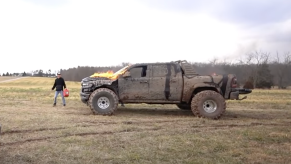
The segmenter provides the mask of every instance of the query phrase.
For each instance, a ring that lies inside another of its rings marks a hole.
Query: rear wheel
[[[191,110],[191,105],[187,104],[176,104],[178,108],[180,108],[182,110]]]
[[[118,98],[116,94],[111,90],[106,88],[102,88],[95,90],[90,96],[90,97],[88,101],[89,106],[93,113],[99,115],[111,115],[117,110],[118,102]]]
[[[204,117],[214,119],[218,119],[225,113],[226,107],[225,99],[222,96],[222,95],[214,91],[208,90],[206,91],[202,91],[196,94],[193,98],[191,102],[191,109],[194,115],[196,115],[199,117]]]

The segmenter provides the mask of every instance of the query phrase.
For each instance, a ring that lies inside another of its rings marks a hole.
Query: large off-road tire
[[[119,101],[117,96],[112,90],[105,88],[100,88],[96,90],[90,95],[88,102],[89,106],[93,113],[93,114],[100,115],[111,115],[117,110],[118,104]]]
[[[204,91],[202,91],[198,93],[192,98],[191,105],[191,109],[194,115],[200,117],[208,118],[213,119],[218,119],[225,113],[226,107],[225,99],[222,96],[222,95],[214,91],[208,90]]]
[[[176,104],[179,109],[184,110],[191,110],[191,105],[187,104]]]

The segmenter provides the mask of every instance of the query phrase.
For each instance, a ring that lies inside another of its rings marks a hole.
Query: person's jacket
[[[56,87],[56,91],[63,91],[63,88],[66,88],[66,85],[64,80],[61,76],[60,78],[56,78],[53,86],[52,89],[53,91]]]

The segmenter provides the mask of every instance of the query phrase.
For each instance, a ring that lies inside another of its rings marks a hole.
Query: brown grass
[[[66,107],[62,107],[60,97],[56,108],[52,107],[54,93],[50,90],[54,79],[48,78],[27,78],[0,84],[0,123],[2,127],[2,133],[0,137],[0,163],[40,163],[44,164],[51,163],[143,163],[267,163],[289,163],[291,159],[290,153],[291,149],[291,134],[290,130],[291,122],[291,90],[255,90],[246,101],[227,101],[227,113],[219,120],[202,119],[194,117],[190,111],[183,111],[178,109],[173,105],[145,105],[125,104],[127,107],[120,107],[114,116],[97,116],[92,114],[88,107],[79,100],[80,83],[74,82],[67,82],[70,93]]]

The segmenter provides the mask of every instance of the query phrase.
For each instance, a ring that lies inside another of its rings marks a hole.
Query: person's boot
[[[56,105],[56,103],[54,103],[53,106],[54,108]]]
[[[63,106],[66,106],[66,104],[63,104]]]

